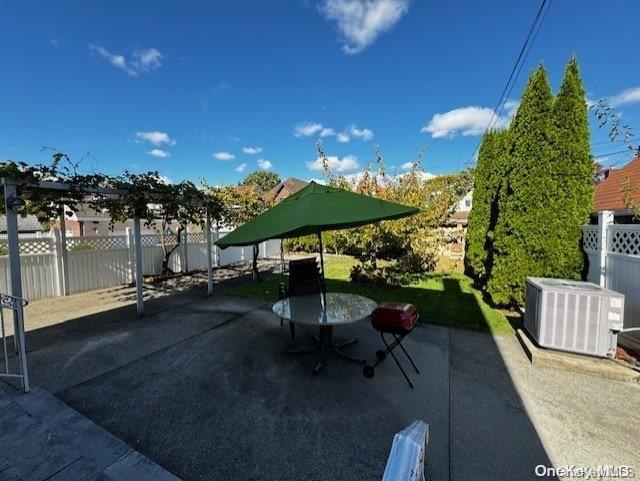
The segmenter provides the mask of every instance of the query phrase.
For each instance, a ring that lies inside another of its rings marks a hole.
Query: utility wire
[[[484,132],[470,156],[466,164],[470,164],[472,160],[479,148],[483,137],[499,117],[499,112],[501,112],[512,89],[516,81],[532,45],[543,22],[552,0],[542,0],[538,10],[531,24],[515,63],[512,68],[511,72],[499,98],[489,123],[485,129]]]

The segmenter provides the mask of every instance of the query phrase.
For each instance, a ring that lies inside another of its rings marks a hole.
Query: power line
[[[516,81],[532,45],[536,38],[541,25],[551,4],[551,0],[542,0],[538,10],[531,24],[515,63],[512,68],[506,84],[503,89],[492,115],[490,121],[474,150],[471,154],[467,162],[469,165],[478,150],[483,137],[491,127],[494,122],[499,118],[499,112],[501,113],[505,103]],[[545,6],[547,7],[545,12]]]

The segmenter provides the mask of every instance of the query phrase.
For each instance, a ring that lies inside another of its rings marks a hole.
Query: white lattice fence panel
[[[52,245],[53,239],[46,237],[41,237],[39,238],[20,238],[19,240],[20,254],[47,254],[52,252]],[[0,255],[8,255],[8,245],[6,237],[1,239],[0,240]]]
[[[588,250],[594,251],[598,250],[599,246],[599,239],[597,226],[588,225],[582,227],[583,237],[583,245],[585,250],[590,251]]]
[[[615,225],[610,227],[610,238],[609,242],[610,248],[610,252],[632,256],[640,256],[640,226],[634,225]]]
[[[98,236],[94,237],[67,237],[67,248],[69,251],[74,250],[97,250],[120,249],[126,248],[126,238],[123,236]]]
[[[187,239],[188,243],[205,243],[206,241],[206,235],[203,233],[190,233],[187,235]]]

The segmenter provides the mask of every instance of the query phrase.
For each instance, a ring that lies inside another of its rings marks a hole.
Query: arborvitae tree
[[[489,131],[483,137],[474,174],[474,184],[472,208],[470,213],[466,239],[465,266],[467,272],[481,286],[486,285],[487,279],[491,266],[493,243],[493,234],[498,214],[498,196],[501,184],[505,175],[505,158],[508,151],[508,129],[501,131]]]
[[[550,260],[554,264],[549,266],[548,275],[555,277],[580,279],[583,266],[583,252],[580,245],[581,235],[581,225],[587,223],[592,208],[594,185],[595,164],[590,154],[590,133],[588,119],[588,111],[577,59],[573,56],[568,62],[564,75],[563,81],[553,107],[553,134],[554,160],[552,169],[558,181],[558,187],[554,201],[558,208],[552,218],[554,231],[557,238],[559,251]]]
[[[510,127],[511,146],[507,164],[507,174],[500,191],[498,206],[499,212],[494,234],[493,263],[487,288],[492,300],[498,305],[521,305],[524,300],[524,286],[526,276],[545,275],[549,273],[549,265],[563,256],[554,227],[550,227],[550,221],[563,206],[556,202],[559,180],[552,167],[555,158],[551,140],[553,97],[545,69],[541,65],[532,74],[523,93],[518,111]]]

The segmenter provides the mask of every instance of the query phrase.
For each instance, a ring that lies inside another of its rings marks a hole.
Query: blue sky
[[[205,177],[211,184],[234,183],[256,168],[270,168],[282,175],[308,179],[321,176],[314,168],[316,138],[323,138],[325,151],[345,174],[357,172],[373,158],[373,145],[379,145],[388,164],[399,170],[425,145],[424,169],[434,173],[456,171],[467,163],[504,85],[539,3],[532,1],[439,2],[424,0],[235,1],[222,2],[83,2],[4,2],[0,27],[0,49],[5,67],[0,78],[0,102],[4,114],[0,136],[0,158],[48,163],[51,154],[41,148],[52,145],[78,159],[88,152],[93,155],[82,160],[82,169],[110,172],[157,170],[175,181]],[[633,57],[640,3],[628,1],[593,2],[554,0],[511,96],[515,103],[531,70],[543,60],[556,90],[565,64],[572,52],[578,55],[589,98],[612,97],[625,122],[640,128],[640,71]],[[594,152],[598,156],[621,150],[619,146],[604,144],[605,134],[594,129]],[[625,160],[625,153],[602,158],[604,164]]]

